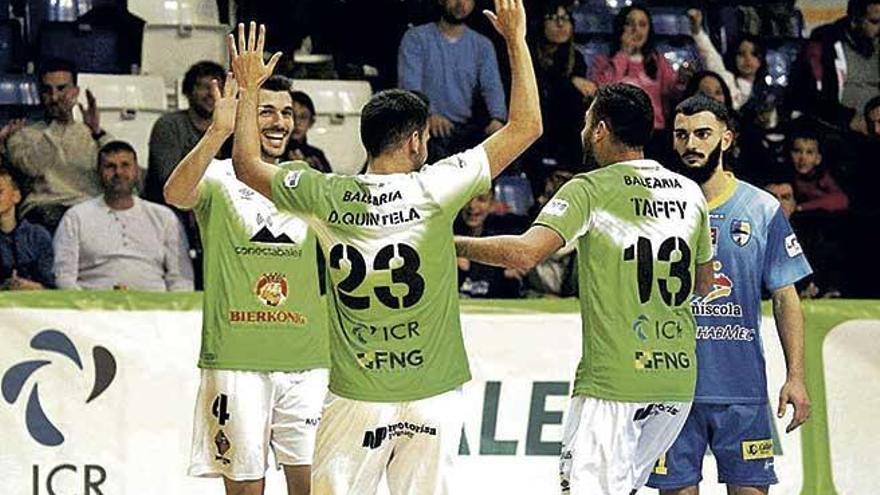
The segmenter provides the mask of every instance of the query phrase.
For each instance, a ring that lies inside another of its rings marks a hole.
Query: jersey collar
[[[720,207],[730,199],[734,194],[739,183],[733,173],[729,172],[724,172],[724,173],[728,180],[727,187],[714,199],[708,202],[708,208],[711,210]]]

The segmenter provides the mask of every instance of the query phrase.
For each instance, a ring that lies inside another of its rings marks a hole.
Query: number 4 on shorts
[[[212,415],[217,418],[220,425],[224,426],[230,418],[230,414],[228,412],[228,396],[225,394],[219,394],[214,400],[212,406]]]

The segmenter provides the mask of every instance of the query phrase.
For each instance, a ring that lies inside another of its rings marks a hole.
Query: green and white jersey
[[[331,325],[330,343],[331,355],[330,390],[341,397],[374,402],[403,402],[426,398],[454,389],[471,378],[461,333],[457,286],[457,273],[452,224],[460,208],[491,185],[488,158],[481,146],[407,174],[345,176],[319,173],[301,164],[296,171],[279,171],[272,182],[272,197],[279,208],[303,214],[318,236],[327,260],[329,281],[328,302]]]
[[[329,366],[326,307],[319,289],[319,277],[316,260],[317,241],[303,220],[281,212],[266,198],[236,179],[230,160],[215,161],[209,165],[201,184],[195,210],[204,248],[204,268],[205,284],[202,339],[199,366],[203,368],[263,371],[298,371]]]
[[[577,369],[574,394],[624,402],[689,401],[693,399],[696,379],[695,321],[689,304],[695,284],[695,265],[708,262],[712,257],[708,210],[703,194],[696,183],[649,160],[635,160],[615,164],[592,172],[575,176],[545,206],[535,223],[555,230],[567,243],[577,241],[580,303],[583,329],[582,358]]]

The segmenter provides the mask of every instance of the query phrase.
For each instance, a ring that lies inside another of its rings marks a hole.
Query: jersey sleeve
[[[709,210],[708,206],[702,199],[699,204],[700,214],[700,223],[698,227],[696,250],[696,264],[705,264],[712,260],[714,253],[710,227]]]
[[[487,190],[491,185],[491,174],[487,155],[482,145],[452,156],[430,165],[425,166],[417,175],[424,188],[440,206],[456,213],[469,201],[475,196]]]
[[[290,162],[282,164],[273,178],[271,188],[273,201],[280,210],[302,213],[313,214],[319,210],[324,199],[329,191],[329,183],[326,175],[316,171],[308,166],[306,162]]]
[[[542,225],[555,231],[562,237],[566,244],[570,244],[589,230],[591,207],[591,198],[589,184],[585,179],[574,178],[564,185],[542,209],[533,225]]]
[[[768,226],[768,232],[767,245],[763,269],[763,279],[765,287],[771,292],[794,283],[811,274],[812,270],[804,254],[796,235],[793,231],[790,224],[783,214],[782,209],[778,207]]]

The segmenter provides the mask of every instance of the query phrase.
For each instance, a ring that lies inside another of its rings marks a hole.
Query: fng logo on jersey
[[[33,439],[44,446],[58,446],[64,442],[64,436],[45,414],[40,398],[38,383],[34,383],[31,387],[26,407],[25,420],[27,429]],[[10,404],[15,404],[25,384],[34,372],[52,362],[48,360],[30,360],[16,364],[4,373],[0,387],[4,399]],[[68,337],[58,330],[48,329],[39,332],[32,339],[30,343],[31,348],[58,354],[67,358],[82,371],[84,370],[79,353]],[[85,402],[89,403],[101,395],[110,385],[115,378],[117,366],[114,356],[103,346],[95,346],[92,350],[95,374],[91,393]]]

